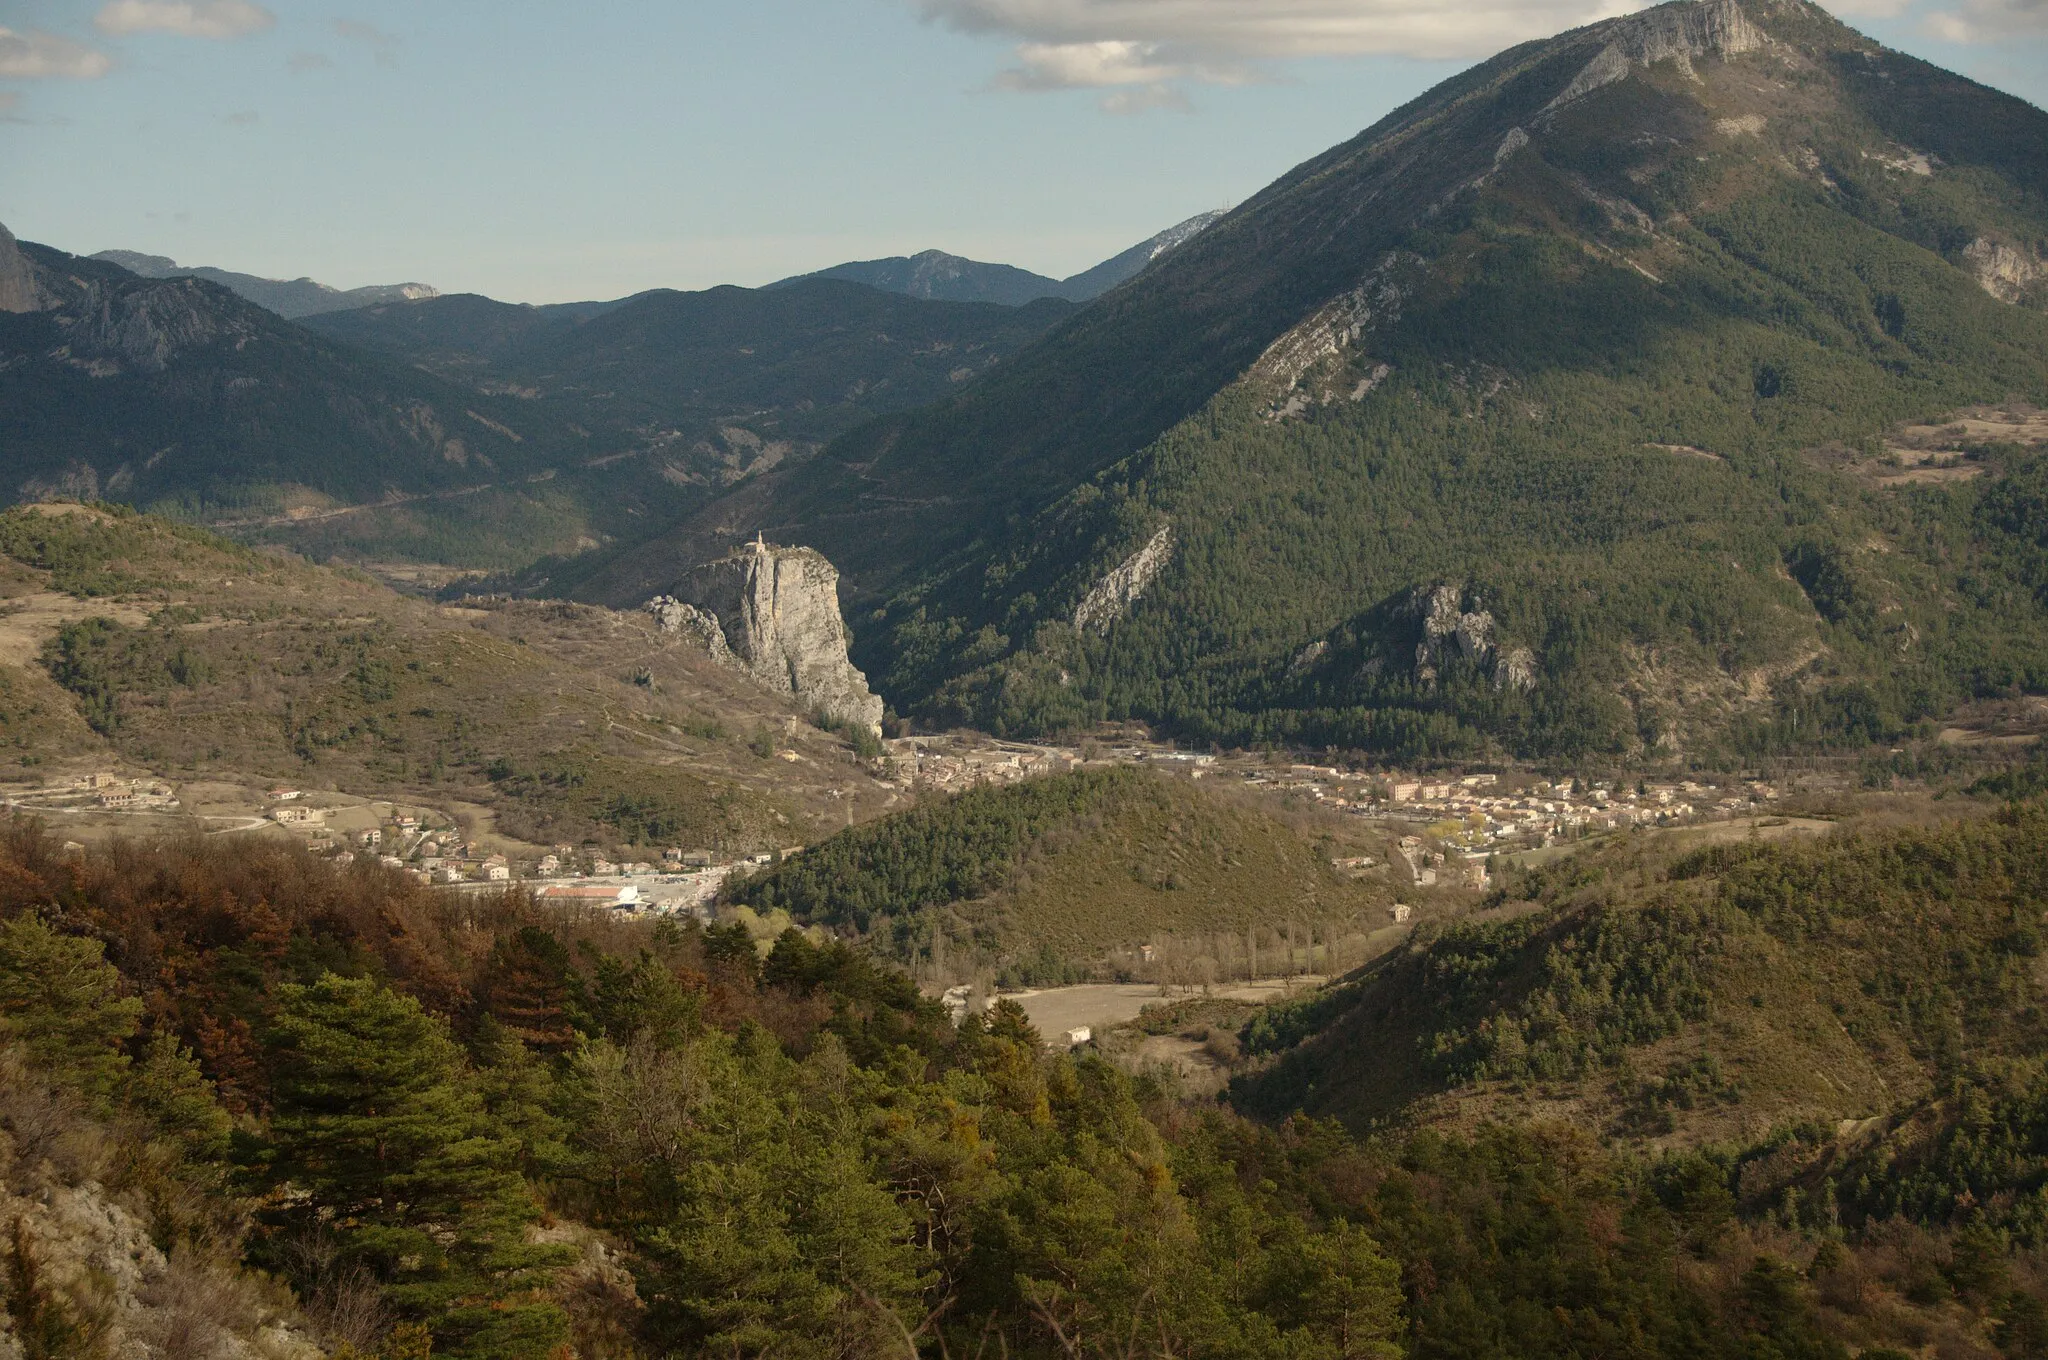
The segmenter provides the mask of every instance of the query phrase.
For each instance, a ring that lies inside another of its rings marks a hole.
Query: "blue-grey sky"
[[[598,0],[0,0],[0,220],[21,236],[82,253],[121,247],[273,276],[308,275],[339,286],[413,280],[525,302],[618,296],[644,288],[752,284],[846,260],[937,248],[1066,276],[1198,211],[1232,203],[1467,64],[1506,44],[1640,6],[1641,0]],[[1882,40],[2048,105],[2048,0],[1839,0],[1832,8]]]

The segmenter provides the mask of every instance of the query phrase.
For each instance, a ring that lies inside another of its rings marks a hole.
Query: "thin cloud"
[[[288,69],[295,73],[304,73],[312,71],[332,68],[334,64],[333,60],[322,53],[301,51],[291,54],[286,63]]]
[[[254,126],[260,121],[260,114],[255,111],[239,111],[221,115],[220,120],[224,125],[241,127]]]
[[[334,30],[341,38],[368,46],[379,65],[395,64],[401,43],[398,37],[380,30],[370,24],[355,20],[341,19],[334,22]]]
[[[1190,111],[1193,105],[1184,92],[1171,84],[1155,84],[1113,92],[1099,101],[1099,106],[1104,113],[1127,116],[1158,109]]]
[[[95,26],[104,33],[119,36],[141,33],[155,33],[220,40],[238,38],[274,27],[276,17],[266,8],[249,0],[109,0],[94,18]]]
[[[1924,18],[1923,27],[1934,36],[1949,42],[1968,44],[1987,44],[2011,39],[2048,36],[2048,0],[1966,0],[1959,8],[1932,12]]]
[[[106,74],[112,67],[111,58],[104,53],[65,37],[37,30],[16,31],[0,26],[0,78],[31,79],[48,78],[95,79]]]
[[[1260,4],[1237,0],[911,0],[924,19],[968,34],[1009,36],[1028,44],[1061,45],[1104,43],[1149,44],[1166,61],[1230,70],[1252,61],[1321,56],[1393,55],[1420,58],[1466,58],[1487,55],[1509,44],[1640,9],[1647,0],[1261,0]]]

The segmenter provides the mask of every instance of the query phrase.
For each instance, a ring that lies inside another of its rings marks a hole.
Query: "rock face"
[[[1481,608],[1475,598],[1467,609],[1465,588],[1460,584],[1452,583],[1417,589],[1410,606],[1421,622],[1421,636],[1415,651],[1415,676],[1423,685],[1434,685],[1443,664],[1454,655],[1490,667],[1495,688],[1533,689],[1536,682],[1535,654],[1525,647],[1502,648],[1498,642],[1496,621],[1491,613]]]
[[[2023,301],[2033,286],[2048,279],[2048,266],[2030,253],[1980,236],[1962,251],[1963,261],[1987,293],[2005,302],[2017,304]]]
[[[1558,109],[1593,91],[1628,77],[1634,70],[1672,59],[1689,70],[1692,59],[1714,56],[1724,58],[1759,49],[1769,40],[1749,18],[1736,0],[1700,0],[1688,5],[1661,5],[1616,22],[1607,44],[1545,111]]]
[[[846,633],[837,596],[838,571],[823,555],[811,549],[774,547],[758,540],[721,559],[695,568],[667,594],[647,605],[664,629],[694,637],[717,659],[743,670],[756,681],[831,719],[879,733],[884,706],[848,658]]]
[[[1091,588],[1076,608],[1073,623],[1077,630],[1105,633],[1137,601],[1170,558],[1173,544],[1172,529],[1169,525],[1162,528],[1140,549]]]
[[[256,332],[246,317],[229,315],[210,305],[202,284],[192,279],[173,279],[148,287],[105,292],[81,316],[70,333],[70,346],[75,354],[122,362],[142,372],[161,373],[179,353],[221,341],[248,339]]]
[[[16,240],[4,226],[0,226],[0,312],[22,313],[42,310],[50,305],[39,284],[35,270],[19,249]]]

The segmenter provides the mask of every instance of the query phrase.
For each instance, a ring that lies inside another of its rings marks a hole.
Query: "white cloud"
[[[0,27],[0,78],[38,78],[61,77],[77,79],[96,79],[106,74],[113,64],[106,54],[62,36],[36,30],[18,31]]]
[[[1915,0],[1822,0],[1824,8],[1839,17],[1847,19],[1874,18],[1886,19],[1898,17],[1911,7]]]
[[[1649,0],[911,0],[925,19],[968,33],[1009,35],[1027,44],[1058,45],[1105,43],[1150,44],[1165,61],[1209,64],[1226,71],[1252,60],[1317,56],[1396,55],[1423,58],[1462,58],[1488,55],[1511,44],[1642,8]]]
[[[390,65],[395,63],[401,40],[396,36],[382,31],[370,24],[355,20],[341,19],[334,22],[334,30],[338,36],[348,40],[366,44],[379,64]]]
[[[2048,0],[1965,0],[1959,8],[1929,13],[1922,22],[1931,35],[1946,41],[1967,44],[1991,43],[2016,38],[2048,36]]]
[[[231,39],[267,30],[276,23],[273,13],[251,0],[109,0],[94,18],[95,26],[107,34],[163,33],[178,36],[218,39]]]

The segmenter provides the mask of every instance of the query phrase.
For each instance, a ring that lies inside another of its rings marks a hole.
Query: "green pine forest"
[[[87,1185],[141,1221],[186,1285],[169,1310],[186,1330],[284,1306],[331,1354],[364,1357],[668,1356],[1657,1357],[2041,1356],[2048,1353],[2048,1082],[2040,1067],[2044,809],[2038,802],[1927,830],[1870,830],[1804,847],[1726,845],[1649,863],[1582,854],[1512,885],[1534,914],[1443,928],[1308,1004],[1256,1013],[1241,1037],[1254,1062],[1227,1103],[1184,1099],[1164,1074],[1046,1049],[1013,1002],[956,1027],[900,973],[867,953],[791,929],[764,954],[741,926],[647,924],[538,912],[521,898],[445,898],[368,864],[339,872],[287,846],[186,842],[67,853],[29,820],[6,824],[0,854],[0,1193],[20,1197]],[[92,1281],[41,1270],[36,1240],[18,1234],[5,1252],[8,1314],[29,1356],[95,1356],[110,1324]],[[1732,1010],[1746,1023],[1759,967],[1775,979],[1778,1067],[1683,1053],[1683,1038]],[[1882,1084],[1818,1087],[1803,1062],[1849,1065],[1800,1025],[1802,1003],[1834,1020]],[[931,875],[976,872],[937,854]]]

